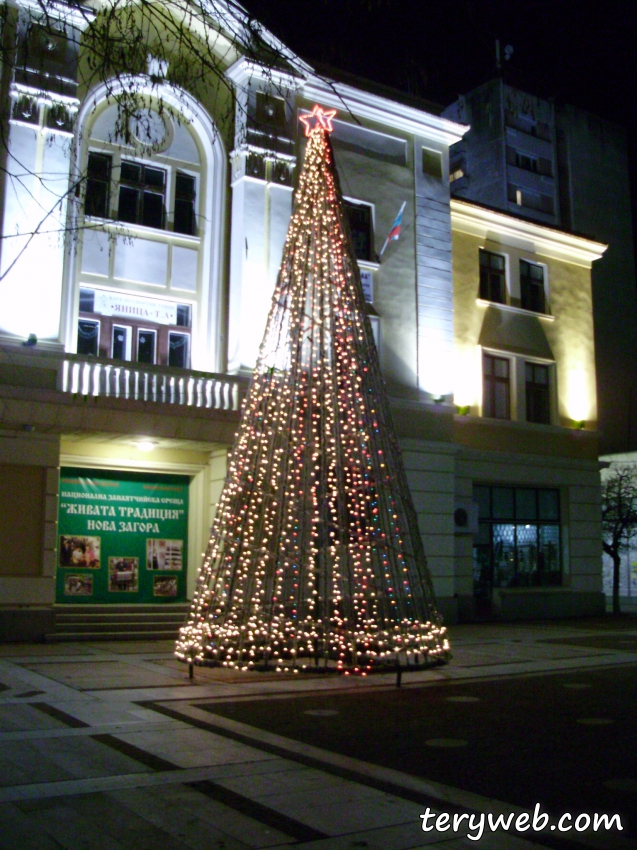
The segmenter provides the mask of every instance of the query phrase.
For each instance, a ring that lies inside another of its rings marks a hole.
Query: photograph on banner
[[[175,597],[177,594],[177,576],[161,576],[157,575],[153,577],[153,592],[154,596],[165,597]]]
[[[60,535],[59,564],[60,567],[78,567],[94,569],[100,569],[100,553],[101,541],[99,537],[87,536],[70,536]]]
[[[128,557],[109,557],[108,561],[109,575],[109,591],[114,592],[137,592],[138,588],[139,566],[138,558]]]
[[[66,574],[64,578],[64,594],[70,596],[91,596],[93,592],[93,575],[89,574]]]
[[[183,540],[170,540],[149,538],[147,541],[147,553],[146,568],[154,570],[172,570],[177,571],[182,569],[182,564]]]

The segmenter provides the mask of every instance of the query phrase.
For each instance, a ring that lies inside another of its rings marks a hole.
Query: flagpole
[[[381,259],[386,248],[390,240],[392,240],[392,234],[397,226],[399,229],[403,221],[401,221],[403,212],[406,206],[406,200],[402,204],[398,214],[397,215],[392,226],[379,255],[379,260]],[[399,230],[393,238],[396,241],[399,237]]]

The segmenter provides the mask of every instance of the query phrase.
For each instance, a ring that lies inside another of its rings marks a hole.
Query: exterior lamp
[[[139,451],[145,452],[149,452],[155,449],[158,444],[154,441],[146,439],[142,439],[135,442],[135,444]]]

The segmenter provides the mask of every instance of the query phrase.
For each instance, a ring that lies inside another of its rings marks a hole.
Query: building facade
[[[592,237],[609,245],[602,260],[593,267],[592,280],[599,414],[600,449],[607,454],[637,449],[637,352],[633,342],[637,329],[637,292],[626,135],[623,127],[567,104],[558,105],[513,87],[497,78],[464,95],[444,111],[446,116],[472,126],[468,133],[452,147],[449,163],[452,196],[470,200],[528,219]],[[617,303],[621,304],[622,321],[617,321]]]
[[[299,118],[317,104],[338,110],[332,139],[366,297],[439,604],[448,622],[480,616],[563,616],[603,611],[591,268],[607,246],[556,228],[553,221],[530,221],[450,197],[449,149],[460,142],[468,127],[422,106],[318,75],[265,31],[262,60],[240,49],[249,23],[234,6],[196,32],[217,56],[223,84],[176,86],[167,63],[148,53],[145,69],[84,85],[81,33],[110,5],[52,3],[45,19],[38,4],[23,0],[9,6],[16,46],[14,66],[2,69],[11,110],[4,118],[0,332],[2,547],[0,555],[0,636],[39,638],[55,630],[55,617],[69,605],[168,605],[189,599],[221,486],[248,376],[254,365],[276,279],[304,145]],[[130,89],[143,105],[122,130],[122,105]],[[402,235],[379,256],[388,231],[404,202]]]

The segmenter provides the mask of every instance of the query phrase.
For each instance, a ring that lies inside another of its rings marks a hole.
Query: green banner
[[[186,597],[188,502],[189,479],[184,476],[159,475],[98,470],[62,468],[61,472],[58,523],[58,563],[55,600],[59,603],[166,603],[184,601]]]

